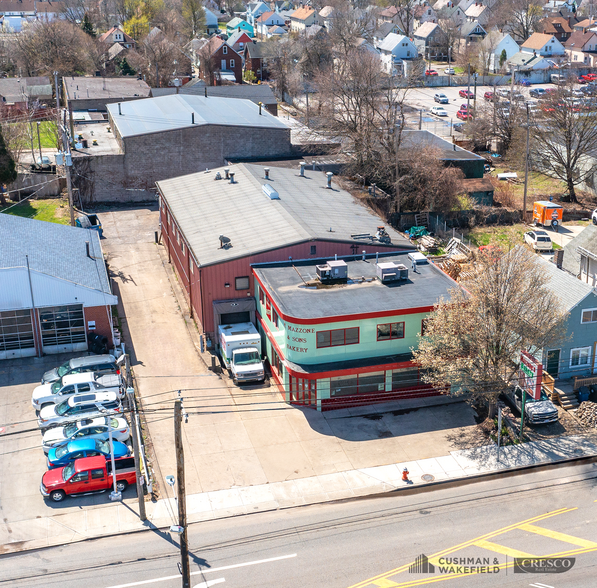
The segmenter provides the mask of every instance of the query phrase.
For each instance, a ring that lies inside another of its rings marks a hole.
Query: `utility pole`
[[[468,65],[468,69],[467,90],[467,119],[468,121],[468,116],[470,113],[470,62]]]
[[[180,534],[181,567],[182,583],[182,588],[190,588],[190,571],[188,549],[186,510],[185,481],[184,472],[184,456],[182,438],[182,402],[180,398],[175,401],[174,410],[175,443],[177,472],[177,484],[179,525],[183,531]]]
[[[522,217],[523,223],[526,223],[527,209],[527,199],[528,177],[529,148],[530,122],[529,114],[530,116],[528,101],[526,104],[526,146],[525,169],[524,191],[523,198],[523,213]]]
[[[140,464],[140,453],[139,440],[137,436],[138,425],[135,401],[135,392],[133,387],[129,386],[130,382],[129,373],[130,375],[129,356],[126,354],[125,361],[127,380],[125,383],[131,418],[131,422],[133,429],[132,433],[133,443],[133,449],[136,474],[136,483],[139,507],[139,518],[143,521],[147,520],[144,497],[143,483],[141,479]]]
[[[41,164],[43,164],[43,160],[42,149],[40,134],[40,126],[41,122],[37,120],[37,128],[38,144],[40,156],[40,160]]]
[[[477,86],[477,82],[478,74],[476,73],[473,74],[474,80],[474,95],[473,99],[474,101],[473,110],[476,116],[476,98]]]
[[[396,162],[395,163],[395,174],[396,178],[395,193],[395,202],[396,212],[400,214],[400,206],[399,173],[399,158],[398,154],[399,144],[399,140],[398,133],[399,135],[398,124],[398,120],[394,127],[395,151]]]

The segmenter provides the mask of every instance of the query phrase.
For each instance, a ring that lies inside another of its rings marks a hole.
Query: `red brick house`
[[[230,81],[238,83],[242,83],[242,56],[224,41],[215,35],[208,41],[200,51],[201,56],[208,55],[211,57],[212,65],[211,72],[207,71],[200,63],[200,71],[202,79],[209,84],[218,85],[223,81]],[[211,75],[215,77],[212,79],[208,79]]]
[[[275,57],[271,43],[259,42],[253,42],[245,46],[244,54],[245,64],[245,71],[250,70],[254,72],[256,79],[261,81],[268,80],[270,76],[270,68]]]

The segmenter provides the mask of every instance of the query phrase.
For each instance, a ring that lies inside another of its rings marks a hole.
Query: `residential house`
[[[526,71],[547,69],[553,67],[553,61],[536,53],[525,51],[520,51],[509,57],[506,63],[506,68],[510,70],[518,70],[522,72]]]
[[[391,22],[385,22],[379,26],[378,29],[374,31],[372,38],[374,46],[378,47],[381,42],[391,33],[398,34],[403,34],[403,32],[398,24]]]
[[[567,18],[560,16],[555,16],[551,17],[548,17],[539,22],[538,28],[538,32],[545,34],[552,35],[559,41],[563,43],[569,38],[573,31],[571,21],[577,19],[571,18]]]
[[[576,31],[586,32],[590,29],[597,29],[597,19],[594,17],[590,17],[588,18],[576,23],[572,28]]]
[[[257,19],[260,16],[264,13],[268,12],[272,9],[264,2],[260,1],[258,2],[252,2],[247,5],[246,18],[247,22],[254,27]]]
[[[448,0],[441,9],[437,10],[438,18],[438,22],[442,27],[441,21],[447,21],[451,23],[449,26],[455,25],[458,26],[466,21],[466,16],[464,11],[451,0]]]
[[[561,42],[557,40],[555,36],[541,33],[535,32],[522,44],[520,48],[522,52],[536,54],[545,57],[563,57],[565,54],[565,49]]]
[[[205,44],[205,49],[200,49],[200,51],[211,55],[211,71],[214,72],[214,79],[209,79],[210,71],[204,64],[199,63],[200,69],[200,77],[210,85],[214,85],[224,80],[242,83],[242,56],[219,37],[213,36]]]
[[[587,30],[586,32],[574,31],[564,45],[569,62],[573,64],[580,63],[587,65],[592,66],[594,61],[597,56],[597,32]]]
[[[593,225],[589,225],[564,247],[564,253],[562,263],[562,268],[576,278],[597,289],[597,226]]]
[[[329,30],[331,29],[333,23],[335,8],[329,5],[323,7],[319,12],[319,17],[321,24]]]
[[[217,15],[206,7],[204,7],[205,14],[206,32],[207,35],[210,35],[219,31],[218,19]]]
[[[55,2],[50,1],[42,2],[38,2],[34,0],[0,0],[0,16],[3,29],[8,32],[21,32],[23,26],[36,20],[51,20],[62,17],[63,6],[63,2],[59,1]]]
[[[413,42],[417,47],[418,51],[425,59],[438,57],[447,53],[446,44],[446,35],[437,23],[427,22],[419,27],[412,35]]]
[[[0,282],[5,286],[0,289],[0,359],[11,359],[46,354],[87,352],[88,346],[88,334],[93,333],[106,337],[109,346],[113,346],[113,328],[112,309],[119,301],[112,293],[99,235],[96,231],[4,214],[0,217],[0,233],[3,237],[0,252]]]
[[[136,49],[136,41],[126,33],[124,31],[119,25],[118,27],[113,27],[99,37],[98,36],[98,41],[104,43],[110,47],[115,44],[119,44],[126,49]]]
[[[555,295],[559,300],[563,309],[567,314],[565,321],[566,337],[559,346],[543,350],[542,356],[543,366],[551,376],[561,379],[590,376],[597,373],[597,292],[593,286],[579,279],[560,269],[553,263],[538,256],[536,261],[541,267],[542,272],[548,279],[545,287]]]
[[[469,7],[476,3],[476,0],[460,0],[460,2],[458,2],[458,6],[465,14]]]
[[[244,31],[239,29],[236,32],[229,36],[226,42],[230,47],[238,53],[242,55],[244,51],[244,47],[248,44],[253,42],[252,38]]]
[[[419,5],[414,7],[413,12],[413,22],[415,30],[424,23],[427,22],[437,23],[438,17],[437,13],[432,6],[428,5]]]
[[[239,29],[245,32],[252,38],[255,36],[254,27],[246,21],[238,17],[235,17],[229,21],[226,25],[226,35],[230,36]]]
[[[472,43],[476,43],[483,40],[487,35],[486,30],[482,27],[480,23],[476,22],[466,22],[461,25],[460,29],[460,33],[461,39],[465,41],[466,44]]]
[[[318,15],[316,11],[309,6],[303,6],[295,11],[290,15],[291,25],[291,32],[301,32],[314,25],[319,24]]]
[[[488,36],[482,41],[482,46],[488,55],[488,64],[489,70],[493,73],[498,73],[510,58],[519,52],[519,46],[514,40],[510,34],[495,30],[489,32]],[[501,63],[504,57],[503,63]]]
[[[470,6],[465,11],[465,15],[468,22],[477,22],[485,26],[488,22],[490,17],[490,10],[488,6],[480,2],[476,2]]]
[[[270,37],[269,31],[271,27],[284,27],[286,24],[286,20],[278,12],[269,11],[261,14],[255,21],[255,33],[260,39],[264,39]]]
[[[379,13],[379,17],[382,22],[395,22],[398,14],[398,9],[394,6],[390,6]]]
[[[37,77],[0,78],[0,117],[4,118],[13,115],[20,115],[39,104],[46,104],[53,100],[53,92],[51,83],[49,77],[43,76]]]
[[[383,65],[386,72],[391,75],[404,75],[403,60],[412,60],[418,58],[418,53],[417,48],[411,39],[403,35],[399,35],[391,32],[377,47],[380,53]]]
[[[288,34],[288,30],[287,27],[283,27],[279,25],[271,25],[267,30],[266,38],[279,37],[283,36]]]

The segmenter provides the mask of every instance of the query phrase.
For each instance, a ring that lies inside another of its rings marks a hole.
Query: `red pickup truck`
[[[113,488],[112,465],[110,460],[106,460],[104,456],[99,456],[78,459],[65,467],[49,470],[43,475],[40,490],[43,496],[55,502],[60,502],[68,495],[79,495],[103,492]],[[135,466],[133,457],[115,459],[116,483],[118,491],[123,492],[129,484],[136,484]]]

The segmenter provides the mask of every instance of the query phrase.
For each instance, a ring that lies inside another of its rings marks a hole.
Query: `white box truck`
[[[255,326],[251,323],[240,323],[228,325],[219,325],[218,330],[220,352],[222,359],[232,378],[235,383],[256,381],[263,382],[265,378],[265,373],[260,353],[261,349],[261,337]]]

